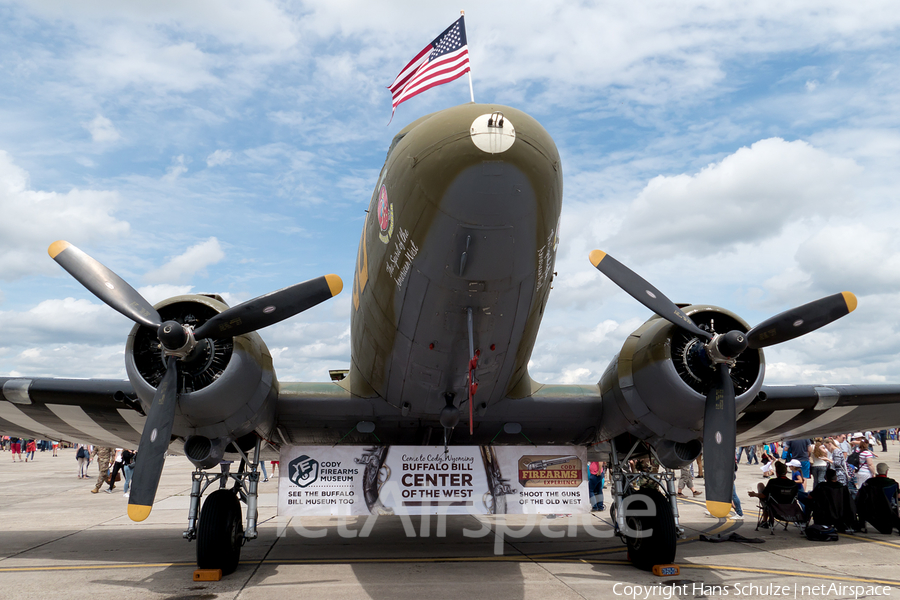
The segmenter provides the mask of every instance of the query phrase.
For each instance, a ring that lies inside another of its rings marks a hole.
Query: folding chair
[[[770,529],[772,536],[775,532],[775,522],[783,524],[785,532],[789,524],[793,524],[798,525],[802,534],[807,524],[807,520],[802,507],[795,498],[789,503],[778,503],[774,499],[768,498],[764,501],[760,500],[759,507],[759,516],[756,530],[765,525]]]
[[[896,497],[898,488],[896,484],[879,489],[867,484],[862,486],[857,497],[857,506],[859,517],[859,521],[863,526],[867,522],[882,534],[890,534],[895,527],[900,527],[900,517],[898,517],[898,509]]]

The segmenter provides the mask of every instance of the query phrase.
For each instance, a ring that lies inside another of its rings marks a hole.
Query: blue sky
[[[516,106],[538,119],[555,139],[562,156],[565,190],[557,273],[530,370],[538,381],[593,383],[625,339],[649,314],[593,270],[586,257],[593,248],[604,249],[649,279],[675,301],[709,302],[732,309],[753,324],[772,314],[844,289],[858,293],[858,311],[823,331],[766,352],[769,383],[899,382],[900,369],[897,307],[900,303],[900,130],[899,13],[891,2],[644,2],[640,7],[611,2],[481,2],[469,8],[440,2],[197,2],[0,1],[0,341],[0,374],[124,377],[122,353],[129,322],[91,297],[45,254],[50,242],[65,238],[102,261],[155,302],[180,291],[218,292],[234,303],[323,274],[338,273],[348,290],[364,212],[392,135],[416,117],[469,100],[465,78],[430,91],[400,106],[391,125],[388,85],[405,63],[465,9],[476,100]],[[328,370],[349,364],[349,290],[335,300],[263,332],[281,380],[325,380]]]

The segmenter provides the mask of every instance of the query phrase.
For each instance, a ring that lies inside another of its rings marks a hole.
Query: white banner
[[[514,514],[583,513],[591,511],[588,493],[586,451],[584,447],[556,446],[531,447],[523,446],[452,446],[445,454],[443,446],[285,446],[281,450],[278,504],[278,514],[282,516],[318,515],[419,514]]]

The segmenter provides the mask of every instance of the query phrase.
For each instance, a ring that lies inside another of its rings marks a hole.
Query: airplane
[[[111,270],[64,240],[50,245],[49,256],[97,297],[135,322],[125,342],[126,381],[0,377],[0,431],[9,434],[139,448],[127,513],[138,522],[150,514],[167,451],[183,452],[195,467],[186,539],[196,539],[198,566],[234,571],[243,541],[256,537],[257,466],[262,454],[297,444],[371,444],[373,432],[382,445],[471,445],[552,444],[592,447],[608,454],[614,501],[610,507],[616,532],[628,546],[631,563],[643,570],[675,560],[677,537],[682,536],[672,470],[687,465],[703,453],[708,511],[721,518],[730,511],[736,444],[864,429],[900,420],[900,385],[765,385],[765,347],[794,339],[846,315],[857,306],[853,293],[841,292],[781,313],[753,327],[728,309],[701,303],[677,305],[629,268],[599,249],[590,253],[589,262],[654,314],[623,342],[598,383],[575,385],[540,384],[527,371],[554,275],[562,200],[562,168],[554,140],[534,118],[510,106],[469,103],[426,115],[409,124],[394,137],[373,192],[359,245],[351,294],[351,365],[327,382],[281,382],[276,378],[270,354],[258,331],[339,294],[344,285],[337,275],[326,275],[229,307],[216,295],[195,294],[172,297],[153,306]],[[654,478],[659,490],[643,492],[646,511],[628,515],[624,507],[637,476]],[[655,456],[664,471],[637,475],[626,468],[629,458]],[[241,459],[238,471],[209,472],[225,459]],[[217,481],[219,486],[199,508],[202,495]],[[246,504],[246,527],[242,525],[241,502]]]

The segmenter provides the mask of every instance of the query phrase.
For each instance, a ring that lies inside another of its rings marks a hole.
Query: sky
[[[641,2],[485,1],[469,6],[440,2],[331,0],[318,2],[114,0],[0,0],[0,375],[124,378],[124,344],[131,322],[95,299],[50,259],[46,248],[56,239],[66,239],[110,267],[153,302],[184,292],[216,292],[232,304],[329,272],[342,276],[345,291],[337,298],[262,332],[281,381],[327,381],[329,369],[349,368],[350,289],[361,226],[389,141],[404,125],[424,114],[470,101],[465,77],[402,103],[392,122],[389,85],[405,63],[465,11],[475,99],[517,107],[535,117],[552,134],[561,154],[565,188],[555,280],[529,370],[538,382],[595,383],[628,336],[650,313],[604,278],[587,260],[590,250],[601,248],[642,275],[676,302],[710,303],[732,310],[753,325],[783,310],[847,289],[860,298],[856,312],[817,332],[766,351],[767,383],[900,383],[900,63],[900,11],[888,1]]]

